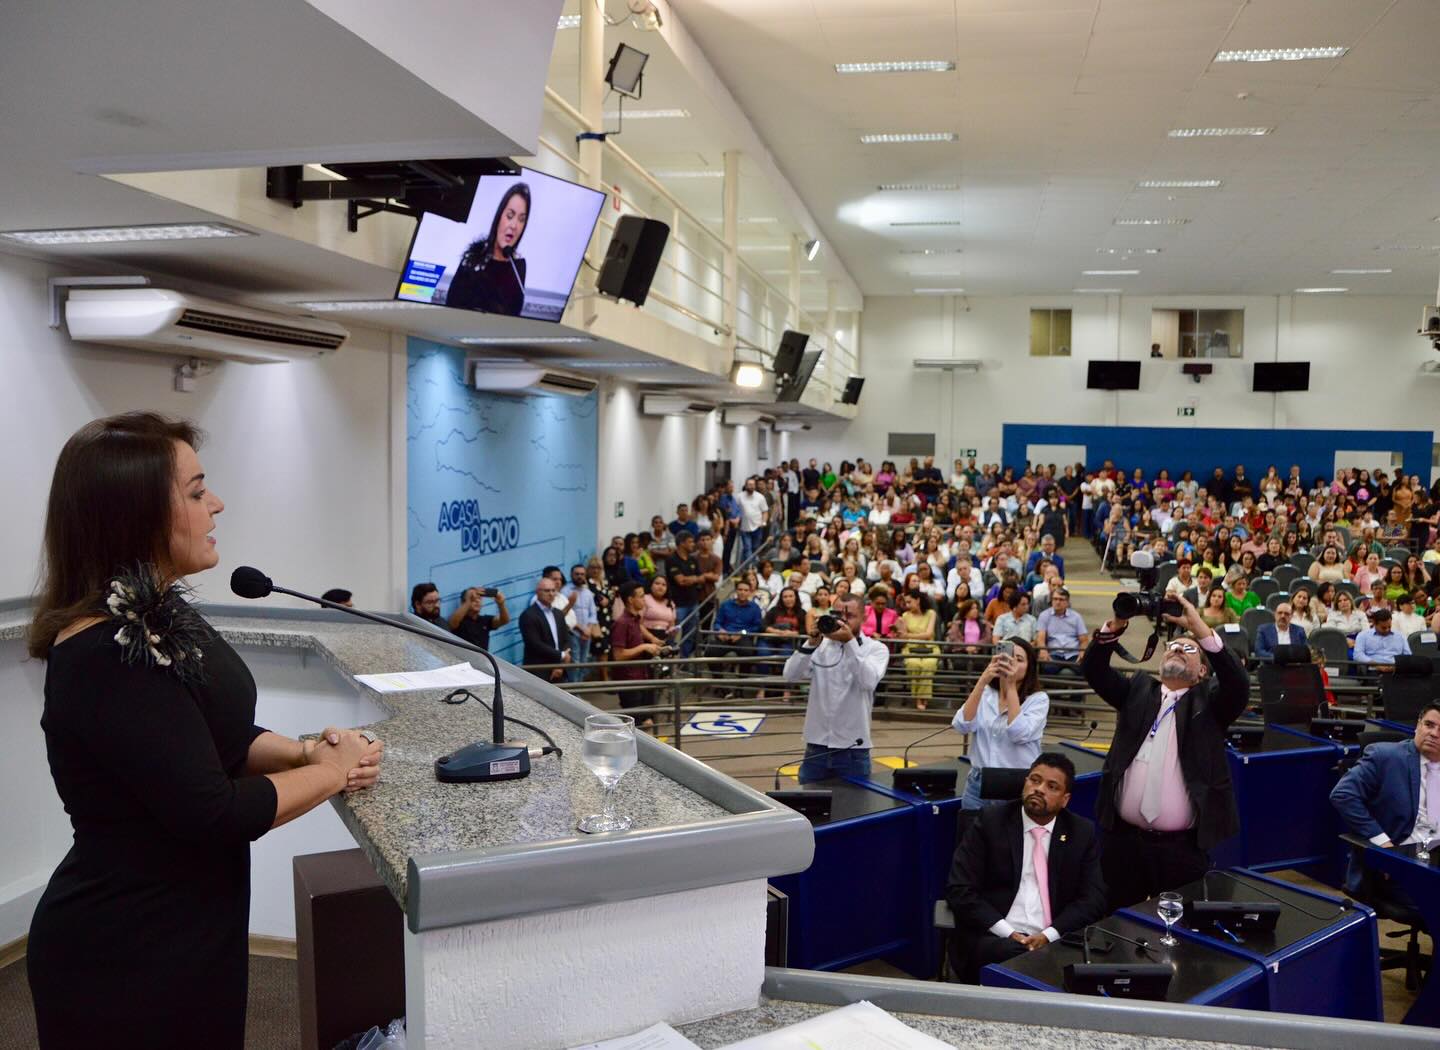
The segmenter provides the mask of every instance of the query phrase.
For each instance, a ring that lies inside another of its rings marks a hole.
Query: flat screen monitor
[[[1114,390],[1137,390],[1140,386],[1140,361],[1097,361],[1093,360],[1088,363],[1087,387],[1091,389]]]
[[[793,378],[784,384],[777,396],[777,402],[798,402],[817,365],[822,351],[814,351],[806,350]]]
[[[1305,391],[1309,389],[1310,362],[1294,362],[1272,363],[1257,362],[1254,366],[1253,391],[1261,392]]]
[[[561,320],[606,195],[601,192],[524,167],[518,173],[481,176],[466,221],[456,222],[434,213],[423,214],[416,228],[395,295],[400,300],[556,322]]]

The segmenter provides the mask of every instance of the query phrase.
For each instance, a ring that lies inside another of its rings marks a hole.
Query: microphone
[[[908,759],[908,754],[912,748],[941,734],[952,729],[952,725],[947,725],[936,731],[914,741],[906,747],[902,753],[902,769],[908,768],[909,764]]]
[[[852,748],[861,746],[863,742],[863,738],[856,738],[854,744],[841,747],[831,748],[807,757],[818,758],[845,751],[851,750]],[[780,771],[790,762],[785,762],[775,769],[774,775],[773,790],[780,790]]]
[[[501,249],[503,255],[510,264],[518,286],[524,291],[524,283],[522,279],[514,260],[516,252],[515,246],[506,246]]]
[[[430,640],[480,654],[490,662],[494,676],[493,701],[491,707],[493,743],[478,742],[435,760],[436,778],[443,782],[461,783],[484,782],[524,778],[530,773],[530,756],[528,746],[523,743],[507,744],[504,738],[504,712],[498,663],[488,651],[455,636],[442,634],[279,586],[257,568],[241,565],[231,573],[231,590],[239,597],[250,599],[262,598],[274,593],[284,594],[369,621],[408,632]]]

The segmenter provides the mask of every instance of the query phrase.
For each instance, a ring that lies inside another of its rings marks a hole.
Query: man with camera
[[[449,618],[449,626],[451,631],[466,641],[485,649],[489,650],[491,633],[509,623],[510,617],[503,594],[498,590],[489,590],[478,587],[469,587],[463,593],[461,601]],[[480,611],[486,597],[492,598],[496,605],[496,613],[482,615]]]
[[[1096,817],[1104,832],[1102,866],[1112,911],[1199,878],[1209,867],[1208,849],[1239,832],[1239,816],[1226,758],[1225,732],[1249,702],[1249,678],[1243,666],[1183,596],[1165,597],[1154,591],[1117,595],[1112,616],[1082,656],[1081,671],[1100,698],[1116,710],[1116,729],[1104,766]],[[1131,617],[1142,615],[1184,630],[1164,646],[1158,679],[1140,670],[1127,679],[1111,667],[1111,656]]]
[[[854,595],[835,600],[832,613],[816,617],[814,631],[785,663],[783,677],[787,683],[810,682],[803,736],[806,747],[798,778],[801,784],[849,774],[868,775],[870,771],[870,727],[875,691],[888,666],[889,650],[883,642],[863,636],[864,606],[860,597]]]

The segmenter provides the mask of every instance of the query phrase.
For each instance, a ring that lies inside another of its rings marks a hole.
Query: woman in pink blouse
[[[642,614],[642,625],[657,637],[668,639],[676,629],[676,608],[672,600],[668,599],[668,579],[663,575],[658,575],[651,581],[649,589],[644,596],[644,610]]]

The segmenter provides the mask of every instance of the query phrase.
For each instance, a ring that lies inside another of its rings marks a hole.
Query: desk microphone
[[[914,741],[906,747],[902,753],[902,769],[909,767],[908,756],[912,748],[939,735],[952,729],[952,726],[947,724],[940,729]]]
[[[863,738],[856,738],[854,744],[841,747],[831,748],[812,755],[805,755],[802,757],[813,758],[819,758],[833,754],[848,751],[863,744]],[[774,775],[773,790],[780,790],[780,773],[784,766],[790,764],[788,761],[776,768]]]
[[[455,636],[442,634],[275,585],[271,579],[255,567],[240,566],[231,575],[231,590],[239,597],[250,599],[262,598],[274,593],[280,593],[366,620],[405,631],[430,640],[480,654],[488,660],[494,674],[494,691],[491,707],[493,743],[476,742],[435,761],[436,778],[445,782],[482,782],[524,778],[530,772],[529,749],[525,744],[506,744],[504,737],[504,712],[498,663],[488,651]]]
[[[1234,883],[1244,888],[1258,892],[1283,906],[1287,906],[1306,915],[1319,920],[1331,920],[1342,915],[1351,907],[1350,900],[1339,901],[1339,910],[1333,915],[1323,915],[1308,910],[1291,901],[1284,900],[1263,887],[1241,879],[1229,871],[1214,869],[1205,872],[1201,879],[1204,898],[1208,902],[1208,880],[1211,875],[1218,875],[1229,879]]]

